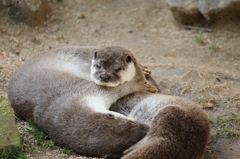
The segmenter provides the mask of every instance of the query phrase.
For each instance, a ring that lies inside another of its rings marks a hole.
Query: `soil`
[[[209,118],[212,126],[211,137],[205,154],[204,159],[224,158],[233,159],[240,158],[240,139],[238,136],[240,132],[239,116],[240,108],[240,21],[218,21],[208,26],[213,31],[207,32],[196,30],[187,30],[175,21],[164,0],[147,0],[149,1],[137,0],[132,1],[124,0],[119,1],[113,0],[74,0],[70,1],[64,1],[60,3],[52,4],[52,13],[45,25],[41,27],[31,27],[23,23],[16,23],[9,18],[7,9],[1,9],[0,14],[0,44],[0,92],[7,96],[7,84],[13,72],[21,65],[37,54],[43,53],[51,49],[66,45],[93,46],[101,46],[118,45],[123,46],[135,53],[141,63],[149,68],[162,89],[162,93],[181,96],[191,99],[203,107]],[[36,147],[32,153],[25,152],[31,158],[85,158],[75,154],[71,155],[67,155],[57,152],[56,149],[44,149]],[[232,117],[235,118],[237,122],[228,123],[224,125],[220,122]],[[18,128],[21,130],[26,123],[22,121],[18,123]]]

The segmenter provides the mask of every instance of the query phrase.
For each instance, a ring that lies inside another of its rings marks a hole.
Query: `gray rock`
[[[210,21],[210,22],[215,20],[228,18],[240,16],[240,1],[238,0],[166,0],[171,11],[175,19],[181,23],[186,24],[190,24],[201,23],[204,21]]]
[[[0,0],[0,8],[7,7],[9,8],[8,13],[10,18],[14,19],[17,22],[24,22],[29,24],[32,26],[39,26],[44,25],[44,22],[46,22],[48,14],[50,13],[49,1],[47,0]]]
[[[15,148],[20,146],[20,138],[19,133],[16,126],[14,119],[14,114],[9,102],[8,101],[5,97],[0,94],[0,132],[0,151],[6,148],[14,147]]]

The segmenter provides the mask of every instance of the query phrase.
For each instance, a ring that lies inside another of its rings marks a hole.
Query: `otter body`
[[[115,111],[123,113],[128,116],[146,124],[150,126],[149,130],[146,136],[136,144],[127,150],[125,151],[125,155],[122,159],[175,159],[173,158],[182,159],[199,159],[203,156],[208,140],[210,132],[210,126],[209,121],[205,113],[199,106],[192,102],[184,98],[179,97],[160,94],[137,93],[132,95],[125,97],[119,100],[115,103],[111,109]]]
[[[73,150],[82,155],[103,157],[120,155],[122,151],[138,141],[145,135],[148,129],[148,125],[142,124],[131,118],[108,110],[112,103],[124,96],[131,93],[141,91],[155,91],[155,88],[147,84],[143,74],[133,54],[124,48],[120,47],[108,47],[104,48],[92,47],[63,47],[49,53],[38,55],[16,71],[9,83],[8,97],[16,114],[23,119],[33,118],[40,128],[47,133],[50,138],[59,145]]]

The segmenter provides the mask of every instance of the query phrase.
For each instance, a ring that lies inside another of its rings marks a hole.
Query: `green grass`
[[[61,147],[58,148],[59,152],[69,155],[76,153],[72,150],[69,150],[65,148],[59,148]]]
[[[214,52],[217,51],[218,48],[215,41],[212,41],[210,45],[209,44],[209,49]]]
[[[213,108],[217,106],[219,106],[219,104],[217,98],[213,96],[200,96],[196,98],[196,102],[202,105],[202,108],[206,109],[207,108]]]
[[[195,42],[199,43],[200,44],[204,44],[204,38],[200,35],[196,35],[195,38]]]
[[[30,125],[31,129],[26,129],[27,132],[33,135],[34,138],[36,142],[37,146],[39,146],[45,148],[49,148],[53,146],[55,144],[50,140],[45,140],[49,138],[48,137],[47,134],[40,130],[40,129],[37,125],[36,123],[31,120],[28,120],[29,124],[29,127]]]
[[[240,104],[237,104],[237,108],[240,108]]]
[[[57,32],[56,37],[57,40],[66,39],[66,38],[62,33],[58,33]]]
[[[218,132],[217,133],[221,134],[225,134],[227,136],[231,136],[229,137],[234,136],[240,136],[240,132],[236,130],[220,129],[216,131]]]
[[[30,125],[31,129],[26,129],[26,133],[27,132],[33,135],[34,138],[37,146],[39,146],[45,149],[50,148],[51,148],[56,145],[53,144],[55,143],[50,140],[48,140],[48,135],[42,131],[40,129],[36,123],[31,120],[28,120],[29,124],[29,127]],[[67,148],[62,148],[58,147],[59,152],[62,153],[69,155],[75,153],[74,151],[66,149]],[[27,147],[32,151],[33,149],[30,144],[30,147]],[[24,142],[23,140],[22,142]]]
[[[5,148],[7,149],[3,149],[0,153],[0,159],[27,159],[26,155],[24,153],[21,149],[17,148]]]
[[[53,148],[55,149],[57,146],[51,140],[50,141],[48,136],[45,132],[41,131],[37,124],[32,120],[28,120],[29,126],[31,128],[22,129],[21,133],[20,134],[20,144],[21,144],[20,148],[12,148],[14,149],[7,148],[0,151],[0,159],[25,159],[27,158],[25,154],[26,153],[28,153],[32,155],[36,146],[38,146],[44,149]],[[76,153],[74,151],[63,148],[58,147],[59,152],[62,153],[63,153],[68,155]],[[8,102],[8,99],[2,95],[0,93],[0,103],[3,102]],[[20,120],[15,114],[15,121],[16,123],[21,122],[21,118]]]
[[[217,118],[216,122],[218,127],[220,127],[217,130],[217,134],[220,134],[228,136],[240,136],[240,129],[239,131],[240,125],[240,120],[239,113],[237,112],[231,112],[229,117],[225,118]]]

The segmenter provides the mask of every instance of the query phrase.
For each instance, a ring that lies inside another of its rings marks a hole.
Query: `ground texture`
[[[240,38],[240,20],[236,21],[219,21],[207,26],[213,31],[207,32],[196,30],[186,30],[183,26],[176,23],[163,0],[151,0],[147,1],[139,0],[130,1],[126,0],[100,0],[96,1],[92,0],[73,0],[60,3],[52,4],[52,13],[48,21],[43,27],[30,27],[26,24],[16,23],[8,18],[8,9],[3,9],[0,14],[0,93],[7,94],[7,84],[13,72],[32,57],[57,47],[67,45],[74,45],[85,46],[89,45],[96,46],[120,45],[125,47],[135,53],[141,63],[150,69],[161,87],[162,93],[186,97],[201,105],[209,117],[212,125],[211,136],[204,158],[207,159],[217,158],[224,159],[233,159],[240,158],[240,138],[237,136],[240,135]],[[58,148],[54,147],[45,149],[38,146],[32,145],[25,149],[25,154],[31,158],[85,158],[75,154],[68,155],[59,152]],[[25,127],[28,127],[27,123],[19,120],[18,127],[21,133],[25,138],[25,144],[30,144],[31,136],[24,131]]]

